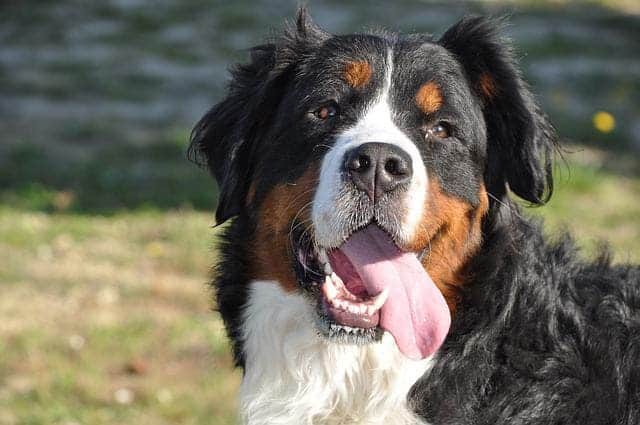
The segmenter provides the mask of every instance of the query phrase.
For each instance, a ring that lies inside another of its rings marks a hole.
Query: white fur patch
[[[312,217],[315,229],[315,237],[318,245],[327,248],[337,248],[349,235],[349,224],[346,218],[341,215],[337,199],[343,187],[342,172],[345,153],[354,148],[368,142],[377,142],[388,143],[399,147],[408,153],[412,162],[413,174],[409,189],[403,201],[406,213],[402,220],[400,240],[405,243],[412,239],[423,213],[424,202],[427,194],[427,173],[418,148],[405,133],[396,126],[392,119],[393,113],[389,104],[389,95],[393,65],[391,52],[389,52],[385,74],[385,83],[378,97],[366,111],[363,117],[352,127],[337,136],[335,144],[324,157],[321,168],[319,183],[312,209]]]
[[[413,361],[400,354],[391,334],[385,333],[381,342],[360,346],[331,343],[317,334],[314,308],[302,295],[284,292],[275,281],[257,281],[252,283],[247,307],[244,316],[244,350],[246,358],[245,372],[240,393],[240,409],[243,422],[249,425],[270,424],[372,424],[399,425],[423,423],[408,408],[406,401],[408,391],[430,366],[431,360]]]

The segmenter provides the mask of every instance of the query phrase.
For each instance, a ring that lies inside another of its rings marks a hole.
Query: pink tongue
[[[450,312],[443,296],[414,254],[401,252],[387,234],[375,225],[369,225],[364,229],[353,234],[339,249],[350,261],[361,278],[369,294],[375,295],[388,287],[389,297],[381,309],[379,326],[392,334],[401,352],[406,356],[413,359],[422,359],[434,353],[444,341],[450,326]]]

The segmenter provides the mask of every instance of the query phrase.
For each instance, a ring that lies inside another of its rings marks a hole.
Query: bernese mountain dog
[[[305,10],[300,10],[295,23],[273,41],[250,49],[250,61],[234,68],[227,96],[203,116],[192,132],[191,158],[210,169],[221,190],[215,218],[220,226],[220,252],[212,283],[217,304],[233,347],[235,362],[244,370],[240,392],[240,416],[246,424],[640,424],[640,267],[610,264],[606,254],[591,262],[580,259],[569,236],[547,242],[539,222],[523,216],[509,193],[537,206],[546,202],[552,191],[551,161],[557,146],[554,130],[524,82],[510,48],[492,21],[479,17],[464,18],[438,38],[422,34],[401,35],[382,31],[364,34],[332,35],[314,25]]]

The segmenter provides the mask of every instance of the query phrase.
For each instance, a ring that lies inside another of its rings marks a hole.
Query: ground
[[[129,0],[100,2],[20,2],[0,6],[0,292],[0,424],[234,424],[236,392],[241,374],[233,369],[225,334],[206,285],[209,269],[215,258],[215,230],[212,226],[216,192],[211,179],[183,158],[190,127],[219,96],[225,82],[225,67],[245,54],[240,50],[257,43],[295,9],[288,1],[211,4],[203,0],[145,2]],[[455,5],[402,1],[368,8],[364,2],[324,1],[308,5],[319,23],[332,31],[345,32],[366,24],[405,30],[439,32],[467,11],[510,15],[506,31],[515,39],[527,75],[565,140],[566,152],[555,164],[557,191],[547,207],[527,209],[527,214],[543,215],[551,238],[566,228],[575,234],[587,258],[607,239],[617,262],[640,262],[640,87],[638,82],[640,23],[632,2],[612,1],[567,6],[564,2]]]

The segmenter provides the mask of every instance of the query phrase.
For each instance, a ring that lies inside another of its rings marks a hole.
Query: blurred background
[[[224,332],[205,285],[209,268],[215,259],[213,217],[217,194],[211,178],[184,159],[189,130],[209,106],[221,98],[230,64],[246,58],[246,49],[280,30],[284,19],[294,16],[294,1],[115,0],[93,1],[0,1],[0,424],[234,424],[239,373],[233,369]],[[637,0],[468,2],[370,1],[308,1],[315,22],[333,32],[342,33],[380,26],[400,31],[441,33],[464,14],[477,13],[508,17],[507,34],[513,39],[525,73],[567,146],[566,162],[556,165],[557,191],[549,205],[526,213],[545,216],[549,234],[567,228],[575,232],[585,257],[592,256],[604,239],[609,240],[616,262],[640,261],[640,4]]]

